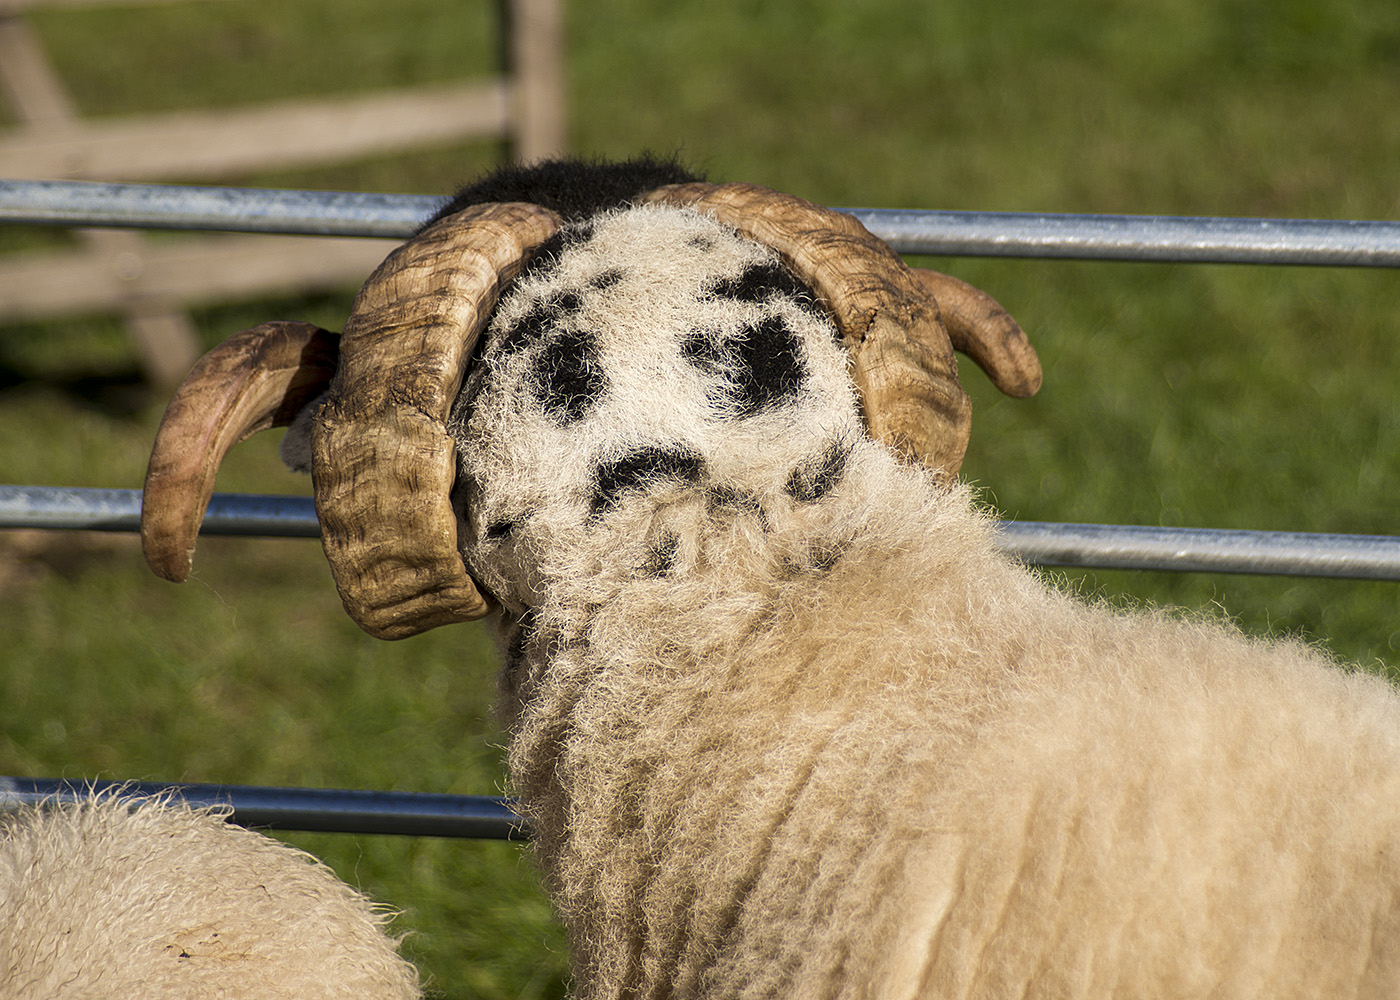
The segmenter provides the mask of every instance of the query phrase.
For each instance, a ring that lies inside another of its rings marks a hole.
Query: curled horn
[[[336,368],[337,335],[305,322],[268,322],[235,335],[201,358],[175,393],[160,423],[145,479],[140,525],[143,553],[153,572],[168,580],[181,583],[190,573],[196,540],[223,456],[236,444],[260,430],[289,424],[299,410],[324,390]]]
[[[313,479],[323,544],[346,611],[369,634],[391,640],[486,614],[488,606],[459,557],[452,499],[457,457],[445,424],[469,359],[504,285],[516,275],[534,250],[559,229],[559,216],[528,203],[478,204],[436,222],[390,255],[362,287],[337,348],[336,336],[307,324],[269,323],[235,336],[201,360],[174,398],[160,429],[148,474],[141,533],[148,560],[158,574],[178,582],[188,575],[195,540],[219,462],[232,445],[265,427],[283,426],[330,382],[313,427]],[[935,272],[912,270],[853,218],[755,185],[685,184],[656,189],[640,201],[696,208],[775,250],[826,303],[853,356],[852,368],[871,435],[932,468],[955,475],[968,441],[971,405],[958,384],[954,346],[973,357],[1004,392],[1027,396],[1040,385],[1039,363],[1021,330],[994,301],[971,287]]]
[[[490,607],[468,575],[457,548],[457,518],[449,498],[456,473],[455,447],[444,426],[474,346],[491,315],[503,285],[517,274],[533,249],[559,229],[559,217],[545,208],[523,202],[475,205],[435,223],[390,255],[361,288],[341,339],[340,366],[313,428],[313,481],[323,543],[345,610],[365,631],[379,638],[398,639],[444,624],[482,617]]]
[[[1010,396],[1024,398],[1035,394],[1041,386],[1042,370],[1037,355],[1019,324],[988,294],[958,279],[929,269],[911,268],[911,273],[937,301],[943,324],[954,348],[972,358],[984,371],[997,389]]]
[[[852,374],[861,395],[868,432],[894,450],[950,477],[959,469],[970,435],[970,402],[959,384],[953,350],[956,345],[989,371],[999,388],[1014,387],[1029,394],[1039,385],[1039,363],[1019,326],[988,296],[936,272],[915,272],[852,216],[752,184],[716,185],[693,183],[662,187],[642,198],[643,202],[694,207],[773,249],[824,301],[853,356]],[[954,306],[949,312],[952,330],[944,328],[938,293],[946,292]]]

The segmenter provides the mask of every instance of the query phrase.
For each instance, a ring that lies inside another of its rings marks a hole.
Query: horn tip
[[[1035,395],[1042,388],[1043,374],[1038,364],[1033,371],[1023,371],[1019,382],[1003,390],[1006,394],[1016,398],[1028,398]]]
[[[143,535],[143,554],[148,566],[156,576],[173,583],[182,583],[187,580],[192,570],[194,550],[193,546],[162,544]]]

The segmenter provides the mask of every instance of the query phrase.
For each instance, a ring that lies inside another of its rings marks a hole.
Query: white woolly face
[[[848,355],[826,314],[769,250],[690,210],[634,207],[567,229],[501,300],[452,418],[460,457],[459,501],[465,505],[461,548],[473,576],[516,615],[540,603],[553,580],[567,573],[667,575],[701,559],[700,534],[718,518],[762,527],[796,508],[818,504],[843,478],[851,451],[864,434],[848,369]]]

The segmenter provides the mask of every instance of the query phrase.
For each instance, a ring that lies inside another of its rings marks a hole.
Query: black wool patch
[[[500,350],[508,354],[515,353],[541,340],[553,329],[561,324],[582,307],[582,297],[579,292],[569,290],[535,301],[522,317],[499,334],[497,340]]]
[[[725,509],[764,517],[761,501],[755,493],[727,484],[716,484],[705,491],[706,510],[713,511]]]
[[[724,381],[713,401],[730,416],[748,417],[788,401],[800,392],[808,376],[799,336],[781,316],[771,316],[758,323],[745,326],[736,336],[724,341],[706,332],[694,332],[680,344],[681,356],[707,373],[721,377]]]
[[[724,367],[729,359],[726,350],[719,340],[718,335],[696,330],[686,337],[680,345],[680,352],[686,360],[707,371],[716,371]]]
[[[717,297],[732,299],[743,302],[756,303],[777,295],[792,300],[805,309],[816,309],[817,299],[814,293],[784,266],[776,262],[765,262],[749,265],[737,276],[722,279],[708,286],[706,290]]]
[[[665,185],[702,180],[701,176],[685,168],[676,159],[643,154],[627,160],[615,162],[569,158],[542,161],[531,165],[499,168],[460,190],[426,222],[425,226],[472,205],[490,202],[522,201],[535,203],[557,212],[568,222],[627,204],[646,192]]]
[[[748,417],[790,400],[799,394],[807,378],[807,369],[802,355],[800,337],[781,316],[771,316],[756,325],[749,326],[725,346],[734,361],[726,393],[738,416]]]
[[[524,349],[541,340],[561,317],[549,299],[535,301],[522,317],[503,330],[496,338],[496,342],[503,353],[512,354]]]
[[[654,446],[636,450],[618,459],[600,464],[595,472],[593,489],[590,499],[590,513],[596,515],[615,507],[626,493],[645,489],[665,483],[699,483],[703,473],[703,459],[689,449]]]
[[[545,345],[531,364],[531,378],[535,385],[536,397],[549,417],[565,425],[582,418],[606,390],[608,384],[594,335],[586,331],[567,331]]]
[[[624,273],[621,268],[611,268],[599,273],[589,280],[589,287],[598,290],[604,290],[615,285],[623,279]]]
[[[810,503],[821,499],[831,493],[844,477],[849,459],[849,450],[839,444],[833,443],[818,457],[795,467],[785,483],[784,491],[799,503]]]

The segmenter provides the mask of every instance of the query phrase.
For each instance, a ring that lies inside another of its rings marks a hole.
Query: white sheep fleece
[[[192,808],[172,799],[95,795],[70,805],[24,808],[0,818],[0,997],[4,1000],[337,1000],[412,1000],[420,996],[417,973],[384,929],[389,917],[311,857],[271,838],[227,823],[220,812]]]
[[[545,877],[571,935],[578,997],[1394,997],[1400,992],[1400,697],[1386,684],[1297,643],[1249,639],[1229,625],[1167,612],[1124,613],[1066,596],[995,549],[994,525],[964,486],[945,487],[863,436],[843,350],[824,318],[784,296],[749,302],[711,293],[715,281],[771,254],[689,211],[640,209],[607,216],[548,268],[521,281],[503,302],[455,417],[461,467],[463,557],[501,604],[503,716],[512,736],[509,761]],[[736,411],[732,343],[776,314],[800,342],[801,384],[751,411]],[[551,338],[587,330],[596,352],[574,367],[602,366],[581,417],[548,413]],[[581,296],[544,331],[505,346],[531,306],[568,291]],[[613,476],[629,456],[651,456],[642,475]],[[682,468],[656,454],[699,456]],[[695,343],[719,345],[697,365]]]

